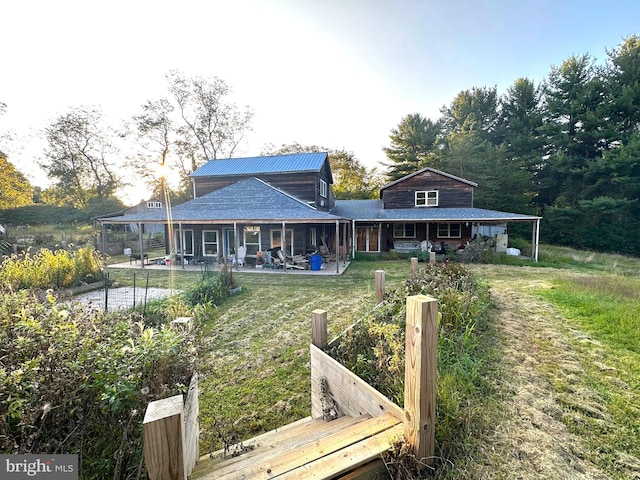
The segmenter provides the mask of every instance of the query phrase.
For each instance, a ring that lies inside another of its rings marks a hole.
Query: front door
[[[379,226],[358,226],[356,229],[356,250],[363,252],[379,252]]]

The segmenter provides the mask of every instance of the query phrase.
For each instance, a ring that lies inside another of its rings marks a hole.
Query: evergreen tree
[[[392,181],[417,171],[428,166],[437,169],[442,168],[439,147],[439,139],[441,128],[440,124],[422,116],[415,112],[404,117],[396,128],[392,129],[390,137],[391,146],[382,148],[390,162],[383,165],[387,168],[387,176]]]

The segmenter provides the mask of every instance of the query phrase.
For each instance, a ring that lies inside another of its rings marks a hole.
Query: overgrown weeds
[[[103,269],[101,257],[90,244],[77,250],[67,249],[60,249],[54,250],[42,249],[33,254],[30,249],[19,255],[6,256],[0,266],[0,284],[8,285],[14,290],[34,288],[39,289],[54,289],[74,287],[84,283],[97,282],[103,280]]]
[[[473,432],[484,424],[478,409],[491,389],[483,374],[489,367],[487,363],[492,351],[487,348],[485,315],[491,303],[487,288],[476,280],[463,265],[449,262],[419,268],[418,275],[395,288],[389,290],[382,306],[366,315],[336,343],[331,345],[328,353],[400,406],[404,404],[404,392],[406,297],[421,294],[433,296],[439,301],[440,323],[438,345],[438,364],[436,442],[437,448],[435,466],[439,476],[445,476],[450,467],[448,459],[469,454],[472,447]],[[403,462],[398,468],[407,469]],[[393,469],[394,461],[388,466]]]
[[[60,452],[80,455],[80,477],[84,479],[124,478],[141,478],[144,473],[141,452],[142,417],[147,404],[151,401],[180,393],[185,389],[192,374],[196,349],[193,336],[188,332],[179,332],[169,327],[151,328],[143,324],[140,317],[134,314],[110,313],[84,308],[79,304],[61,303],[50,293],[43,299],[25,290],[17,292],[0,292],[0,451],[5,453]]]

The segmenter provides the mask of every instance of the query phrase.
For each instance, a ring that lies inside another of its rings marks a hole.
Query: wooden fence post
[[[184,427],[183,408],[183,395],[177,395],[161,400],[151,402],[147,408],[143,422],[143,447],[145,464],[150,480],[187,480],[187,475],[185,464]]]
[[[418,265],[418,258],[416,257],[412,257],[411,260],[411,278],[414,279],[417,277]]]
[[[375,270],[375,287],[376,297],[379,303],[384,300],[385,288],[385,274],[384,270]]]
[[[438,307],[436,299],[423,295],[407,297],[406,328],[406,353],[404,411],[404,438],[412,446],[414,453],[420,464],[429,464],[433,462],[435,438],[436,388],[438,324]]]
[[[322,349],[327,346],[327,312],[324,310],[319,309],[312,311],[312,343],[319,348]]]

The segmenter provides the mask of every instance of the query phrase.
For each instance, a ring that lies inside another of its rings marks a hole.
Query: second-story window
[[[147,202],[147,208],[150,209],[161,209],[162,207],[162,203],[158,201],[151,201]]]
[[[415,207],[427,207],[438,206],[438,193],[437,189],[432,191],[415,191]]]
[[[320,179],[320,196],[324,198],[327,198],[328,192],[328,185],[326,181],[322,179]]]

